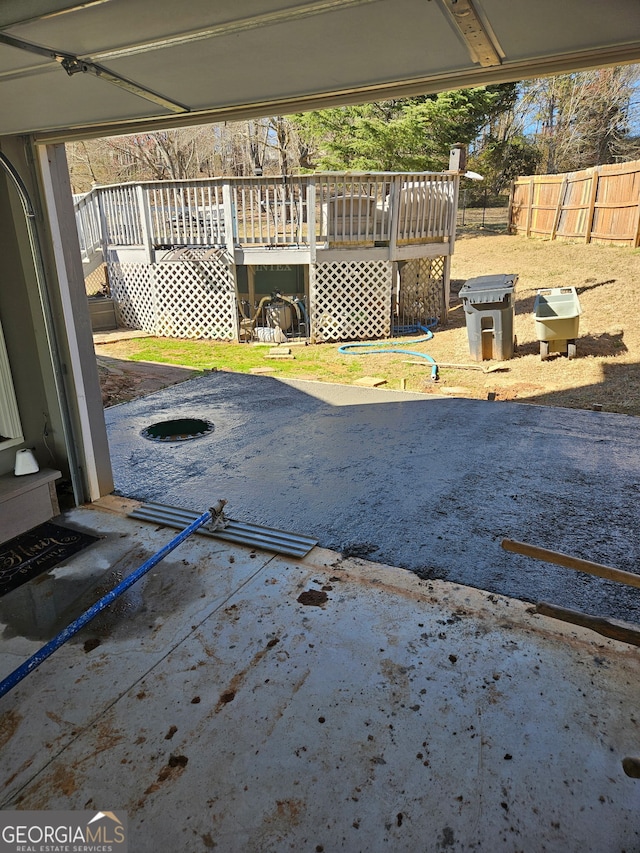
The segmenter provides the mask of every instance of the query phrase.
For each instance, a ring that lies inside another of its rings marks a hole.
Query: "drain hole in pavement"
[[[200,419],[175,419],[156,423],[148,426],[142,430],[141,435],[145,438],[153,441],[166,442],[172,442],[183,441],[198,438],[214,430],[214,424],[208,421]]]

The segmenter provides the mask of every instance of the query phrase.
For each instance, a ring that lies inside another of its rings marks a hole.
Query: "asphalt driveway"
[[[635,572],[638,564],[638,497],[640,493],[640,419],[620,415],[519,404],[477,401],[221,372],[216,372],[105,410],[117,491],[122,495],[202,511],[221,497],[227,499],[229,517],[315,536],[322,546],[410,570],[426,578],[440,578],[528,601],[542,600],[604,616],[640,621],[640,595],[638,590],[505,552],[499,544],[503,538],[516,539]],[[215,431],[192,441],[153,443],[140,434],[150,424],[185,416],[213,421]]]

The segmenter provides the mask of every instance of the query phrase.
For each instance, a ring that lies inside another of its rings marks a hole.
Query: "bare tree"
[[[93,185],[113,182],[116,178],[113,171],[110,155],[106,147],[105,140],[86,140],[66,144],[67,158],[72,189],[74,193],[84,193],[90,190]]]
[[[294,123],[288,117],[272,116],[254,120],[176,129],[71,143],[67,144],[67,153],[74,192],[86,192],[95,184],[148,180],[174,180],[225,175],[231,176],[292,174],[299,168],[311,169],[313,153],[310,144],[303,141]]]
[[[210,130],[204,127],[186,128],[111,138],[106,141],[107,148],[111,150],[119,180],[175,180],[201,177],[204,171],[210,171],[211,135]]]
[[[74,192],[86,192],[93,183],[110,183],[145,180],[173,180],[203,177],[213,174],[215,167],[215,127],[210,125],[191,128],[184,128],[71,143],[67,144],[67,154]]]
[[[268,120],[259,120],[246,122],[246,136],[249,161],[255,175],[262,176],[265,170],[267,152],[269,141],[269,125]]]
[[[640,65],[628,65],[534,80],[526,85],[523,103],[528,109],[530,118],[535,122],[535,142],[541,152],[540,171],[547,173],[563,172],[632,158],[638,154],[637,142],[631,134],[632,121],[630,113],[633,95],[640,79]]]

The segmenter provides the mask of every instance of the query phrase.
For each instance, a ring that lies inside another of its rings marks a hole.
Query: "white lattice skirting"
[[[390,336],[392,280],[392,263],[387,261],[320,263],[311,268],[310,283],[310,312],[312,336],[317,342],[360,340],[384,338]]]
[[[168,261],[156,264],[114,263],[108,265],[111,293],[117,304],[120,323],[126,327],[140,329],[159,336],[185,338],[231,340],[238,339],[237,310],[233,267],[226,257],[206,260]]]
[[[399,284],[396,315],[393,322],[401,326],[423,324],[436,317],[442,322],[446,322],[445,293],[445,257],[413,259],[399,265]]]
[[[395,265],[388,261],[357,261],[320,263],[310,268],[310,310],[311,338],[318,342],[333,342],[390,338],[393,324],[403,325],[423,323],[433,317],[444,318],[445,267],[444,258],[412,260],[400,265],[399,277],[395,276]],[[159,336],[202,339],[238,340],[238,317],[233,264],[225,254],[214,258],[167,261],[151,265],[136,263],[109,263],[108,270],[111,292],[118,307],[119,322],[125,327],[140,329]]]

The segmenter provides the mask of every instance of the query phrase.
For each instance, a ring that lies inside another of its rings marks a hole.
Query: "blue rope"
[[[431,380],[438,381],[438,367],[436,361],[428,354],[398,347],[392,340],[385,344],[373,343],[355,343],[342,345],[338,349],[338,353],[353,355],[384,354],[396,353],[409,355],[426,360],[431,364]],[[430,319],[426,325],[396,327],[393,331],[397,334],[413,334],[422,331],[424,336],[405,342],[410,345],[428,342],[434,337],[431,329],[437,325],[437,319]]]
[[[194,532],[210,520],[212,516],[212,511],[208,510],[177,535],[159,551],[137,569],[129,575],[114,588],[40,649],[8,676],[0,682],[0,698],[6,694],[31,672],[85,626],[90,621],[107,607],[124,592],[128,589]]]

